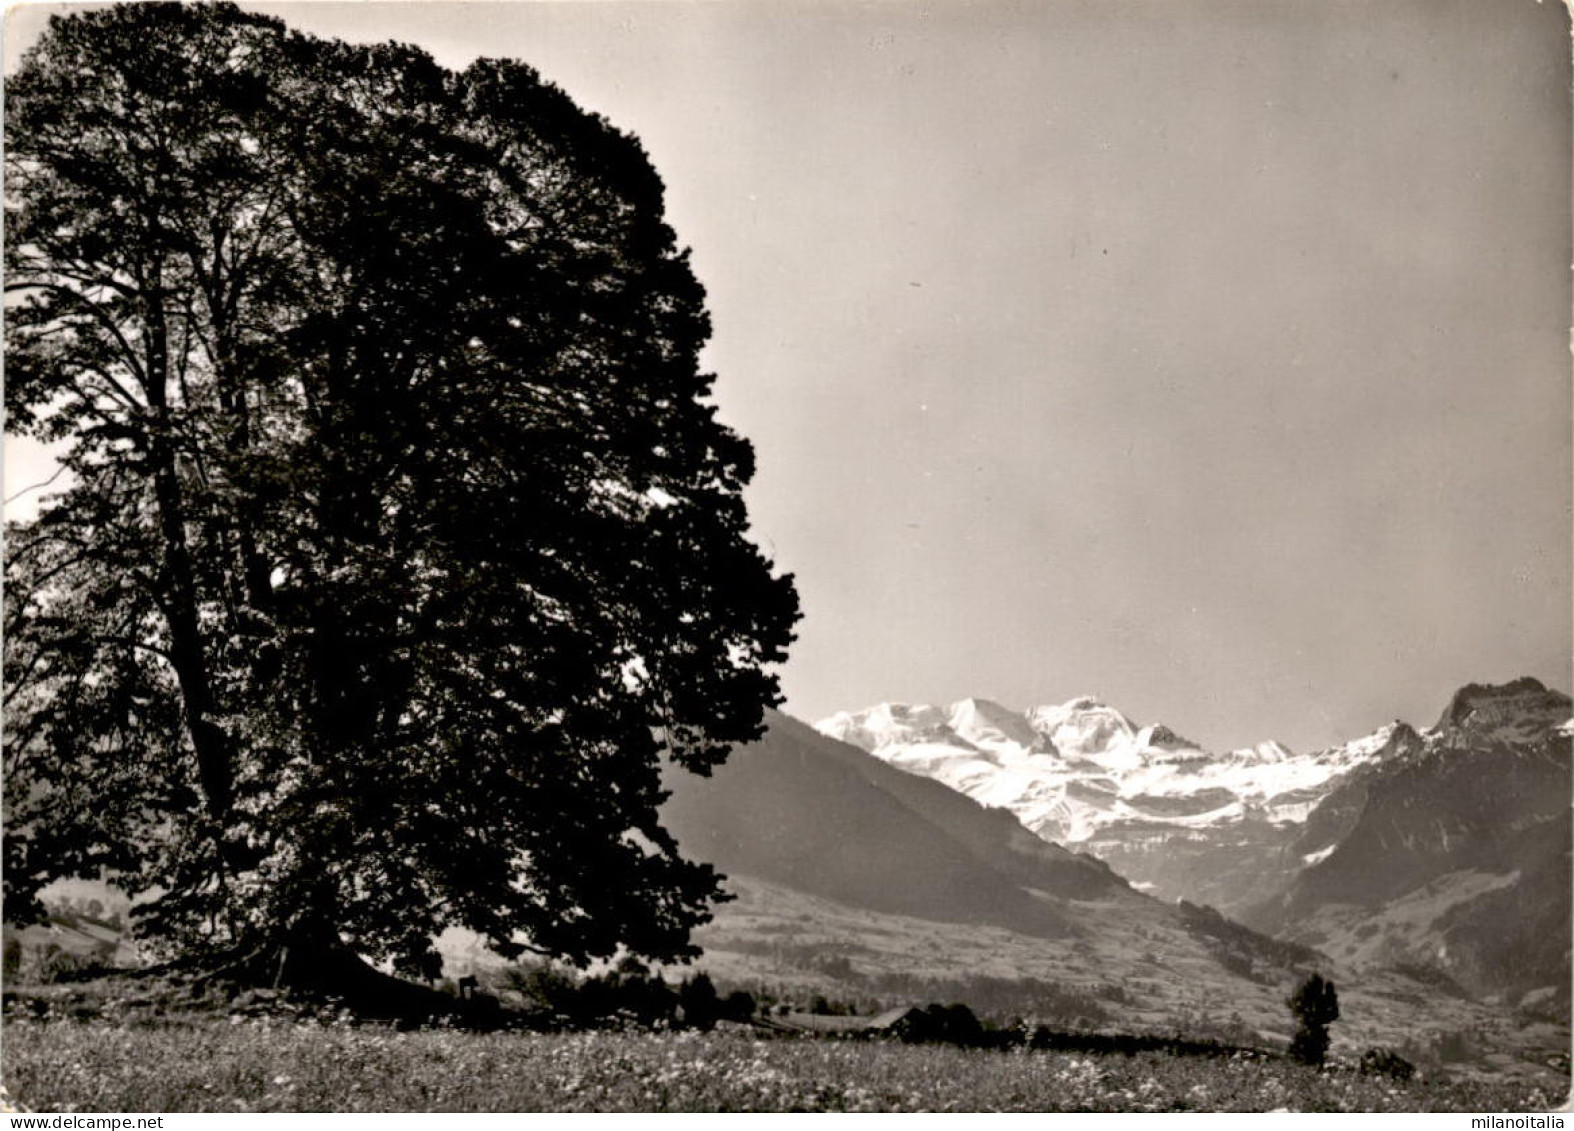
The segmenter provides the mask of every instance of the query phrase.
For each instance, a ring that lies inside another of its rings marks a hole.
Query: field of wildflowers
[[[130,1025],[103,1018],[83,1020],[9,1018],[4,1029],[3,1079],[12,1097],[36,1111],[198,1112],[203,1111],[506,1111],[654,1112],[781,1111],[1537,1111],[1563,1101],[1531,1085],[1417,1079],[1403,1083],[1337,1068],[1321,1072],[1278,1061],[1183,1057],[1159,1053],[1101,1056],[1026,1051],[998,1052],[893,1043],[761,1038],[743,1027],[718,1032],[529,1034],[412,1030],[236,1016],[201,1021],[148,1019]]]

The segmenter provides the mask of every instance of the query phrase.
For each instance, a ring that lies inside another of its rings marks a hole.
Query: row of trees
[[[710,331],[701,287],[662,216],[662,184],[640,146],[514,61],[484,60],[453,74],[413,48],[324,42],[229,5],[133,4],[56,18],[6,86],[6,405],[10,429],[64,444],[70,486],[8,535],[5,569],[5,903],[15,915],[54,877],[111,870],[142,905],[141,930],[180,952],[267,970],[341,944],[423,975],[436,969],[430,939],[449,924],[471,927],[507,956],[528,948],[580,962],[618,952],[680,958],[719,890],[713,870],[685,861],[658,819],[662,762],[703,774],[759,729],[797,612],[794,590],[747,538],[742,490],[753,473],[751,446],[717,422],[697,356]]]

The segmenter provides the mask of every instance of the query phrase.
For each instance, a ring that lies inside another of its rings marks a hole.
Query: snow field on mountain
[[[985,699],[965,699],[947,708],[893,703],[833,715],[817,724],[822,733],[858,746],[900,769],[941,781],[985,805],[1010,809],[1026,825],[1052,841],[1083,842],[1114,826],[1135,823],[1190,829],[1227,825],[1250,817],[1278,824],[1301,822],[1338,778],[1381,755],[1394,740],[1398,723],[1351,743],[1302,756],[1271,740],[1220,755],[1203,750],[1162,725],[1139,726],[1121,712],[1089,695],[1057,704],[1037,706],[1020,713]]]

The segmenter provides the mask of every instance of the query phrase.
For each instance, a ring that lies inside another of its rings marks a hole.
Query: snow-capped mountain
[[[1241,912],[1245,921],[1361,965],[1398,964],[1438,969],[1471,991],[1566,1017],[1569,1006],[1571,855],[1574,845],[1570,803],[1573,787],[1568,697],[1526,678],[1498,687],[1471,685],[1458,692],[1435,726],[1421,733],[1402,756],[1373,764],[1343,779],[1315,810],[1284,855],[1299,862],[1278,892]]]
[[[1230,910],[1252,904],[1281,889],[1296,869],[1315,863],[1328,843],[1289,855],[1317,805],[1360,770],[1490,734],[1495,742],[1526,741],[1568,721],[1567,699],[1529,679],[1498,688],[1468,687],[1458,693],[1437,726],[1423,733],[1398,720],[1369,735],[1323,750],[1299,754],[1274,741],[1220,754],[1207,751],[1162,725],[1140,725],[1106,703],[1088,696],[1017,712],[989,700],[969,699],[947,706],[888,704],[831,716],[816,725],[820,732],[864,749],[892,766],[944,783],[986,805],[1008,809],[1040,837],[1096,855],[1140,888],[1171,899],[1184,898]]]

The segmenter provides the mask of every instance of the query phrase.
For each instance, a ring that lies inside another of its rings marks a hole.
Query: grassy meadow
[[[1376,980],[1342,986],[1346,1013],[1333,1027],[1332,1065],[1320,1072],[1274,1056],[1064,1052],[1064,1046],[975,1049],[884,1040],[820,1039],[725,1021],[713,1033],[671,1029],[477,1032],[451,1028],[400,1029],[356,1019],[343,1001],[146,973],[93,974],[94,953],[55,955],[57,970],[18,938],[23,955],[7,978],[0,1046],[0,1099],[42,1112],[353,1111],[893,1111],[1537,1111],[1557,1107],[1568,1093],[1567,1026],[1545,1022],[1542,1031],[1484,1005]],[[1187,937],[1114,933],[1087,946],[1051,948],[1031,940],[891,917],[867,916],[748,888],[705,930],[706,964],[725,990],[748,987],[763,1014],[805,1009],[820,994],[865,1016],[904,1002],[966,1001],[995,1025],[1014,1014],[1064,1033],[1154,1034],[1282,1051],[1290,1021],[1279,986],[1221,982]],[[617,1017],[580,1016],[590,996],[551,972],[490,968],[451,937],[450,966],[478,970],[512,1025],[619,1025]],[[1408,1081],[1355,1070],[1365,1048],[1393,1046],[1419,1069]],[[1154,950],[1153,978],[1112,980],[1109,969],[1135,969],[1138,956],[1112,952],[1117,945]],[[1431,1055],[1437,1036],[1469,1032],[1447,1058]],[[60,918],[52,938],[71,939],[67,926],[99,923],[79,915]],[[939,955],[975,960],[965,972]],[[673,988],[690,970],[664,971]]]
[[[141,1016],[36,1019],[12,1014],[5,1025],[3,1077],[11,1098],[35,1111],[207,1112],[304,1111],[600,1112],[959,1111],[1536,1111],[1556,1106],[1564,1098],[1523,1082],[1493,1083],[1420,1078],[1402,1082],[1337,1066],[1320,1071],[1280,1061],[1148,1053],[1095,1056],[1019,1049],[1001,1052],[898,1043],[761,1036],[743,1025],[710,1032],[475,1033],[433,1029],[402,1032],[387,1027],[234,1015],[175,1019]]]

